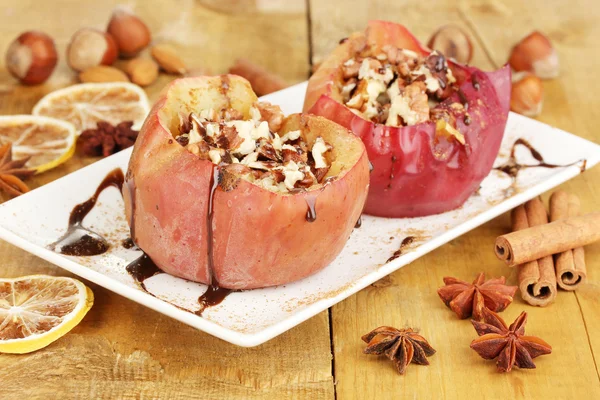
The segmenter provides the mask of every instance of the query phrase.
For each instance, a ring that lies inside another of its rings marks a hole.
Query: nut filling
[[[342,65],[342,80],[340,91],[343,103],[354,113],[373,122],[390,126],[409,126],[428,121],[436,122],[437,131],[447,137],[453,137],[464,145],[464,137],[456,128],[456,120],[450,110],[465,112],[465,121],[468,121],[467,106],[463,103],[445,101],[455,92],[462,98],[458,83],[444,56],[435,50],[425,58],[410,50],[401,49],[387,45],[377,55],[373,48],[367,47]]]
[[[197,114],[192,112],[187,116],[180,116],[179,133],[175,140],[193,154],[222,167],[228,171],[269,191],[280,193],[292,193],[308,189],[313,186],[325,183],[333,177],[325,178],[331,166],[333,147],[321,137],[317,137],[313,143],[307,143],[300,130],[285,132],[282,136],[278,132],[283,124],[284,116],[280,108],[265,102],[257,102],[249,109],[250,119],[245,119],[241,112],[232,108],[218,110],[206,109]]]

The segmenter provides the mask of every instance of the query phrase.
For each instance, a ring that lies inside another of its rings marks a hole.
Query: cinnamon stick
[[[600,240],[600,212],[588,214],[555,221],[541,226],[537,226],[503,235],[496,239],[495,248],[496,256],[510,266],[514,266],[572,249],[581,247],[594,242]]]
[[[258,96],[262,96],[285,88],[288,86],[284,79],[277,75],[257,65],[246,59],[241,58],[236,60],[236,62],[229,70],[230,74],[235,74],[247,79]]]
[[[518,266],[518,279],[520,292],[522,297],[527,303],[537,306],[545,306],[554,301],[557,293],[556,278],[552,256],[550,255],[539,259],[526,262]],[[535,198],[520,206],[513,210],[512,215],[512,225],[513,231],[521,231],[531,227],[544,225],[548,223],[548,218],[544,204],[539,198]]]
[[[555,256],[555,260],[556,280],[560,288],[570,291],[577,289],[578,286],[586,280],[586,273],[585,256],[583,247],[578,247],[560,253]],[[578,197],[573,194],[568,194],[564,191],[560,190],[553,193],[550,199],[550,215],[551,221],[556,221],[579,215],[580,209],[580,202]]]

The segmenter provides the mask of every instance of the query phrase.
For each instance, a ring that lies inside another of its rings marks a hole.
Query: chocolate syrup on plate
[[[526,140],[522,138],[518,138],[514,143],[511,149],[510,157],[506,163],[493,169],[503,172],[512,178],[514,184],[519,173],[522,170],[530,168],[560,168],[574,165],[580,162],[582,163],[581,172],[585,172],[586,160],[581,160],[565,165],[559,165],[547,163],[541,153],[537,150]],[[532,157],[540,163],[531,165],[525,164],[521,164],[517,162],[515,152],[518,145],[523,146],[528,149]]]
[[[121,243],[122,247],[126,249],[129,249],[138,250],[137,246],[136,245],[131,237],[124,239]]]
[[[163,271],[155,264],[149,256],[144,253],[125,267],[127,271],[145,290],[145,288],[143,281]]]
[[[403,240],[398,250],[396,250],[393,254],[386,262],[390,262],[400,257],[405,249],[406,249],[406,247],[413,243],[416,238],[416,237],[412,236],[408,236],[403,239]]]
[[[74,256],[89,256],[98,255],[106,252],[110,246],[107,241],[103,237],[87,228],[82,225],[84,219],[94,207],[101,193],[106,189],[113,186],[121,191],[124,180],[124,176],[121,169],[115,169],[108,174],[100,184],[93,196],[86,201],[75,206],[71,212],[67,232],[56,241],[47,247],[52,250],[62,254]]]

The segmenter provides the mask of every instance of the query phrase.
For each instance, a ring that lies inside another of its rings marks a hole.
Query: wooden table
[[[516,370],[509,374],[497,373],[493,362],[484,361],[468,347],[475,334],[470,322],[457,320],[435,294],[445,275],[471,279],[481,270],[493,276],[507,275],[510,283],[516,283],[516,274],[495,258],[491,249],[494,238],[508,229],[509,219],[505,214],[437,250],[264,345],[249,349],[237,347],[180,323],[88,282],[96,296],[95,305],[80,325],[69,334],[43,350],[27,355],[0,355],[0,399],[42,398],[177,398],[220,399],[243,398],[303,399],[466,398],[600,398],[600,243],[587,247],[588,283],[576,292],[560,292],[555,303],[544,309],[529,306],[518,297],[502,316],[511,321],[523,310],[529,312],[528,332],[542,337],[552,345],[554,354],[536,359],[537,370]],[[548,34],[560,52],[561,78],[544,83],[546,99],[540,120],[594,141],[600,141],[598,55],[600,8],[595,0],[503,0],[455,1],[451,0],[305,1],[138,0],[129,2],[153,30],[155,38],[175,44],[190,65],[209,68],[213,73],[224,73],[236,57],[245,56],[279,74],[292,83],[306,80],[312,65],[318,63],[341,38],[364,27],[368,19],[388,19],[406,24],[423,41],[441,24],[454,21],[466,29],[474,40],[475,56],[473,64],[488,70],[503,65],[512,44],[536,27]],[[28,29],[40,29],[54,36],[62,56],[71,34],[83,25],[103,28],[116,1],[73,0],[36,1],[4,0],[0,12],[0,54],[17,34]],[[418,327],[437,350],[429,367],[410,365],[405,376],[398,376],[390,363],[362,354],[361,334],[382,325]],[[26,88],[16,85],[3,68],[0,73],[0,108],[1,114],[26,113],[45,92],[73,81],[74,77],[62,60],[51,81],[40,87]],[[0,276],[11,277],[37,273],[69,275],[64,271],[2,241],[0,245]],[[562,186],[567,190],[580,194],[584,211],[600,210],[600,168],[596,168]],[[36,187],[91,162],[76,157],[63,166],[33,179]],[[171,77],[164,76],[147,90],[152,98]]]

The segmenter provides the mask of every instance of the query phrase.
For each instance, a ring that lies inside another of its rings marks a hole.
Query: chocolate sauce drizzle
[[[131,237],[124,239],[121,243],[122,247],[126,249],[130,249],[137,250],[138,248]]]
[[[125,267],[127,271],[141,286],[145,291],[144,280],[145,280],[157,274],[162,273],[162,271],[152,260],[149,256],[144,253]]]
[[[398,250],[396,250],[393,254],[386,262],[387,263],[388,263],[400,257],[403,253],[407,246],[408,246],[414,242],[416,238],[415,236],[408,236],[403,239],[403,240]]]
[[[360,228],[362,225],[362,214],[358,219],[355,225],[355,228]]]
[[[206,308],[219,304],[224,300],[226,296],[230,294],[233,290],[220,287],[214,270],[213,231],[214,203],[214,196],[219,184],[219,168],[215,165],[213,165],[213,172],[211,178],[211,188],[209,193],[207,219],[207,242],[208,260],[209,284],[206,292],[199,297],[198,301],[200,305],[200,309],[194,313],[201,316]]]
[[[532,168],[561,168],[571,166],[581,162],[582,164],[580,168],[582,173],[585,171],[587,160],[579,160],[569,164],[564,165],[560,165],[547,163],[541,153],[537,150],[526,140],[522,138],[518,138],[514,143],[511,149],[510,157],[506,163],[500,166],[494,168],[494,169],[504,173],[511,177],[513,180],[512,188],[515,185],[519,172],[525,169]],[[528,149],[532,157],[540,163],[537,164],[521,164],[517,162],[515,152],[518,145],[523,146]]]
[[[463,106],[465,110],[468,110],[469,106],[468,100],[464,92],[459,88],[457,91],[457,93]]]
[[[472,82],[473,88],[477,91],[481,90],[480,89],[480,84],[478,79],[476,75],[474,73],[472,76]]]
[[[135,246],[136,241],[135,228],[136,203],[136,186],[134,180],[128,176],[125,184],[127,185],[130,202],[131,208],[131,213],[129,222],[130,230],[130,239]]]
[[[308,208],[306,214],[306,221],[311,222],[311,223],[317,220],[316,205],[317,195],[308,195],[304,197]]]
[[[101,236],[82,225],[83,220],[95,206],[100,195],[104,190],[110,187],[116,187],[121,193],[125,182],[125,178],[121,169],[115,169],[108,174],[100,184],[91,198],[84,202],[76,205],[71,212],[67,232],[56,241],[48,246],[48,248],[61,254],[77,256],[91,256],[105,253],[110,247],[109,243]],[[219,183],[219,169],[214,165],[211,180],[211,187],[207,220],[208,236],[208,254],[210,283],[206,292],[199,298],[200,310],[194,313],[200,316],[206,308],[221,303],[232,290],[219,287],[214,271],[213,262],[213,236],[212,227],[214,194]],[[144,283],[146,279],[163,272],[146,253],[142,253],[140,256],[126,266],[126,270],[141,287],[146,290]],[[121,245],[126,249],[141,250],[136,246],[135,231],[135,185],[133,179],[128,178],[127,183],[132,208],[130,224],[131,237],[122,241]]]
[[[94,207],[101,193],[106,189],[113,186],[121,191],[124,180],[124,176],[121,169],[115,169],[108,174],[100,184],[96,190],[93,196],[86,201],[75,206],[71,212],[66,233],[53,243],[47,246],[48,248],[61,254],[75,256],[91,256],[105,253],[110,247],[109,243],[103,237],[82,225],[84,219]]]

